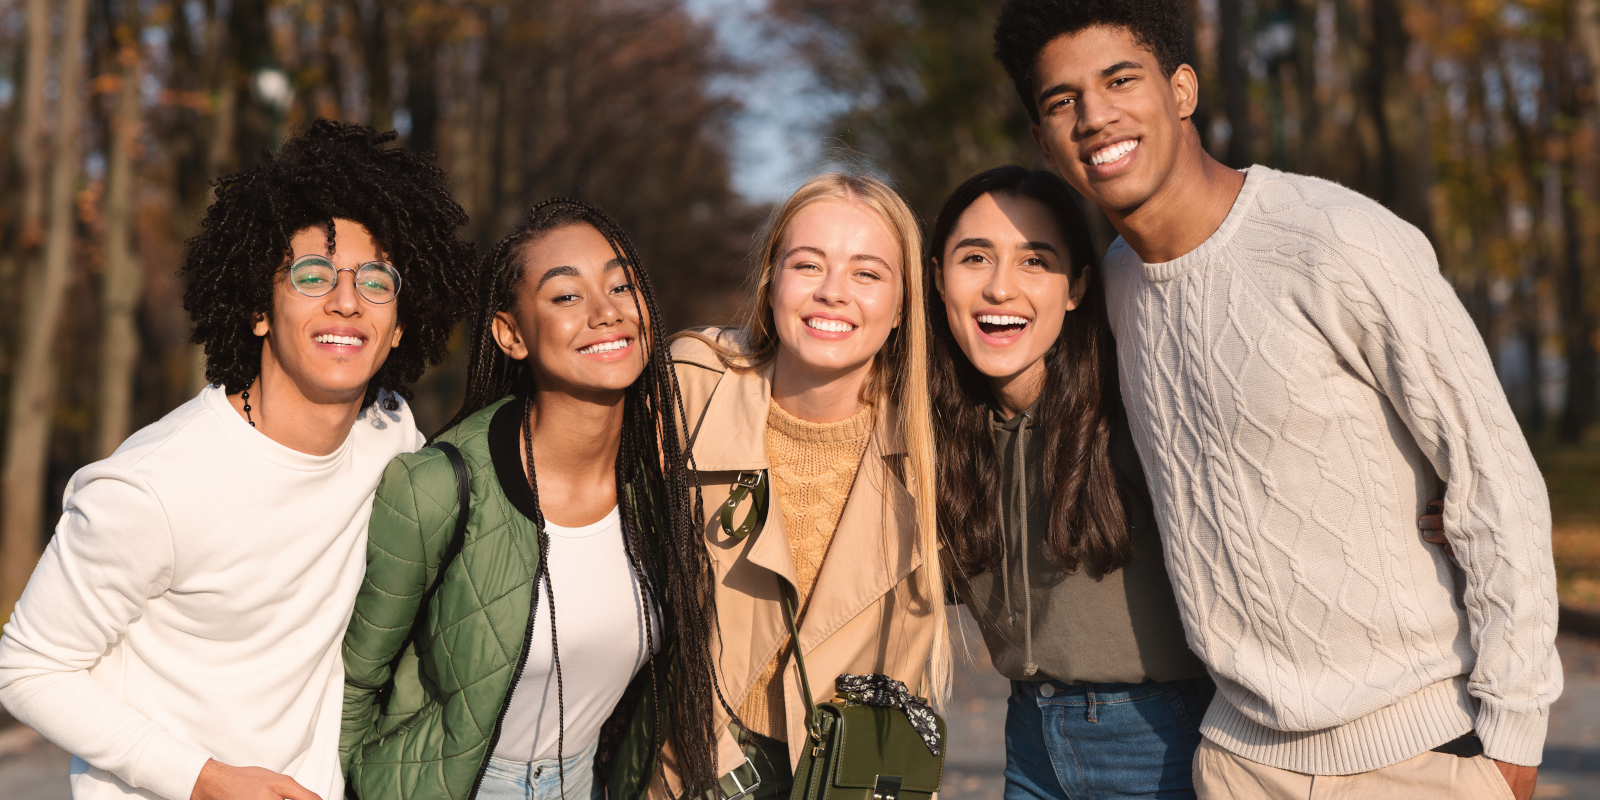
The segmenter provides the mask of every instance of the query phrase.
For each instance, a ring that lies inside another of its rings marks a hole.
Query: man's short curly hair
[[[1191,26],[1186,3],[1179,0],[1008,0],[1000,10],[994,33],[995,54],[1011,79],[1029,115],[1036,124],[1040,120],[1037,102],[1036,68],[1039,56],[1048,44],[1057,38],[1097,26],[1119,27],[1128,30],[1138,43],[1155,55],[1163,74],[1169,77],[1185,62]]]
[[[333,247],[333,219],[347,219],[364,225],[403,278],[397,313],[405,335],[368,384],[364,404],[372,404],[384,390],[409,398],[408,384],[419,379],[427,365],[442,361],[450,331],[469,310],[475,296],[475,247],[456,236],[468,217],[449,192],[445,175],[431,156],[388,145],[398,137],[394,132],[379,133],[371,127],[319,119],[285,143],[278,157],[264,153],[258,165],[216,181],[215,196],[189,245],[183,273],[187,283],[183,303],[194,324],[192,341],[205,347],[207,381],[224,386],[229,394],[246,389],[259,373],[263,340],[252,333],[254,317],[271,312],[276,274],[287,265],[293,235],[313,226],[325,230]]]

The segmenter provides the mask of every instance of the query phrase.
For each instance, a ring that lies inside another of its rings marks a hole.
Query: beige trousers
[[[1199,800],[1427,800],[1438,797],[1453,800],[1514,800],[1514,795],[1493,762],[1485,756],[1466,758],[1430,751],[1400,763],[1369,772],[1343,776],[1307,775],[1264,765],[1242,758],[1205,738],[1195,753],[1192,776]]]

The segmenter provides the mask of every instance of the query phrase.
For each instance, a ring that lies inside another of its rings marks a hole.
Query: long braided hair
[[[682,405],[653,288],[631,239],[612,218],[594,206],[576,199],[556,198],[532,206],[523,222],[489,252],[480,267],[482,305],[474,318],[465,400],[446,429],[511,393],[524,394],[523,445],[535,507],[541,557],[534,585],[547,584],[549,540],[539,503],[530,424],[536,378],[530,364],[508,357],[493,339],[494,315],[512,308],[525,280],[526,251],[546,234],[571,225],[590,225],[608,241],[636,289],[634,296],[641,317],[645,367],[639,378],[626,389],[624,416],[615,474],[625,551],[643,586],[650,691],[655,704],[651,753],[659,753],[665,741],[661,723],[663,708],[674,709],[665,737],[671,741],[685,796],[700,794],[717,784],[716,737],[709,711],[715,687],[710,641],[715,612],[711,563],[696,522],[701,518],[702,499],[679,434]],[[553,654],[558,698],[558,759],[564,759],[564,707],[560,656],[556,640],[556,597],[549,594]],[[601,765],[608,765],[617,736],[627,720],[614,718],[602,729]],[[661,658],[675,668],[671,682],[658,666],[650,612],[658,612],[664,624]]]

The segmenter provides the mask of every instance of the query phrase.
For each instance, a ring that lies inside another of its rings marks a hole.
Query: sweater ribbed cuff
[[[134,767],[124,779],[133,787],[147,790],[169,800],[190,800],[199,775],[210,756],[205,752],[163,731],[150,738]]]
[[[1542,760],[1542,753],[1548,729],[1549,719],[1547,709],[1536,712],[1516,712],[1497,707],[1485,702],[1480,706],[1476,719],[1475,729],[1484,746],[1485,754],[1492,759],[1522,766],[1538,766]]]

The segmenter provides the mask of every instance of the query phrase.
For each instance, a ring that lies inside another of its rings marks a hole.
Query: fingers
[[[280,775],[278,780],[272,788],[286,800],[322,800],[319,795],[307,789],[290,777]]]

